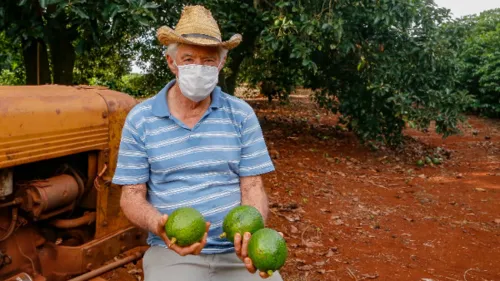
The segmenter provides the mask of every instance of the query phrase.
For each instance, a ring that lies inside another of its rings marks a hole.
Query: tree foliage
[[[453,30],[460,34],[463,41],[460,47],[461,81],[461,86],[474,96],[477,100],[472,104],[471,109],[488,116],[500,117],[500,9],[494,9],[482,13],[478,15],[464,17],[450,25],[446,26],[448,31]]]
[[[342,0],[336,1],[310,1],[289,0],[276,2],[276,9],[266,12],[266,17],[274,21],[262,33],[263,49],[282,64],[274,69],[272,81],[296,68],[303,77],[305,86],[317,90],[315,98],[319,105],[341,114],[341,120],[364,140],[375,140],[393,144],[401,142],[402,132],[406,123],[419,129],[427,128],[434,120],[437,132],[447,136],[458,132],[457,124],[461,119],[460,114],[471,100],[465,91],[455,91],[457,82],[456,45],[453,34],[442,32],[440,25],[449,19],[448,11],[437,7],[432,0],[413,0],[393,1],[389,0],[369,1]]]
[[[154,18],[152,12],[157,6],[153,3],[143,0],[15,0],[15,1],[0,1],[0,28],[13,43],[21,45],[26,74],[27,84],[47,83],[66,84],[73,84],[73,70],[77,55],[83,55],[92,56],[91,51],[102,46],[130,40],[139,32],[142,26],[148,26]]]
[[[24,83],[25,76],[21,53],[19,52],[20,46],[14,44],[6,37],[5,32],[0,32],[0,85],[20,85]]]
[[[134,54],[127,42],[123,39],[122,42],[117,42],[114,44],[107,44],[100,47],[89,50],[78,55],[75,62],[73,84],[88,84],[91,79],[102,81],[115,81],[121,79],[121,77],[131,72],[131,67],[130,63],[133,58]]]

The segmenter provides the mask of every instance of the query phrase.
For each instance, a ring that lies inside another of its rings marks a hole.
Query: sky
[[[477,14],[483,11],[496,8],[500,8],[500,0],[434,0],[438,6],[443,7],[450,9],[454,17],[459,17],[467,15]]]

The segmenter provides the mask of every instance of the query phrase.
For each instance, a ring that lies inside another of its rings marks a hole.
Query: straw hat
[[[222,41],[221,34],[217,23],[209,10],[199,5],[194,6],[186,6],[183,10],[180,18],[174,30],[166,26],[160,27],[157,31],[157,38],[162,44],[167,45],[174,43],[188,44],[206,46],[221,46],[229,50],[238,46],[242,40],[242,36],[238,34],[233,35],[228,41]]]

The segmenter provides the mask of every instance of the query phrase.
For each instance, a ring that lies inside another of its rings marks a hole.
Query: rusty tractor
[[[121,212],[119,202],[121,191],[119,187],[110,183],[116,163],[122,126],[128,112],[137,102],[132,96],[100,87],[45,85],[41,86],[0,86],[0,280],[37,281],[86,280],[99,273],[141,257],[142,252],[108,263],[118,255],[133,248],[145,246],[147,233],[133,226]]]

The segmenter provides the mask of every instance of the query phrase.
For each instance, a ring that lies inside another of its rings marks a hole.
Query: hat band
[[[204,34],[192,33],[188,34],[182,34],[181,36],[185,38],[188,37],[195,38],[199,38],[206,39],[218,42],[219,42],[220,44],[221,40],[215,37]]]

